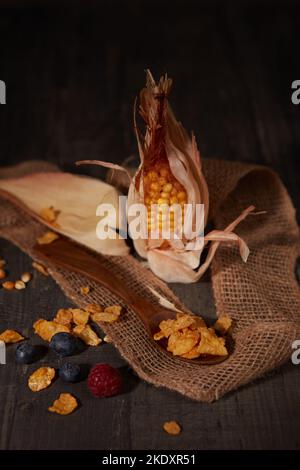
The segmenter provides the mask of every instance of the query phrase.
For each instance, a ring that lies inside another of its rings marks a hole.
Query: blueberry
[[[59,375],[62,380],[66,382],[70,382],[74,383],[79,381],[81,377],[81,370],[79,365],[70,363],[66,363],[62,365],[62,366],[59,370]]]
[[[82,347],[83,343],[77,338],[68,333],[62,332],[55,334],[52,338],[50,342],[50,348],[54,350],[58,354],[61,356],[70,356],[78,353],[82,351]]]
[[[30,344],[26,342],[25,342],[18,345],[15,352],[15,358],[17,363],[22,364],[29,364],[33,362],[38,359],[38,347]]]

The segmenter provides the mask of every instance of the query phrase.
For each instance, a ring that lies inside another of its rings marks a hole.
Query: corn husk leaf
[[[119,238],[100,240],[96,235],[96,228],[99,218],[96,214],[96,208],[101,203],[111,203],[116,209],[118,216],[118,193],[115,188],[104,182],[88,177],[59,172],[46,172],[30,174],[20,178],[0,180],[0,192],[8,199],[21,205],[34,216],[54,231],[66,236],[81,244],[98,252],[108,255],[127,255],[129,250],[124,239]],[[42,210],[52,206],[59,212],[55,223],[49,223],[40,216]],[[119,227],[114,227],[116,221],[112,220],[111,225],[114,229]]]

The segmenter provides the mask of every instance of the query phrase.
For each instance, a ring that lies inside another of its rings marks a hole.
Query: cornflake
[[[229,316],[225,315],[223,315],[218,318],[214,325],[214,329],[220,333],[222,335],[226,334],[229,330],[231,328],[232,322],[231,318]]]
[[[30,376],[28,380],[28,386],[33,392],[37,392],[48,387],[51,383],[53,380],[55,376],[55,370],[54,368],[46,367],[40,367],[34,372]]]
[[[201,339],[199,344],[198,349],[199,354],[209,355],[224,356],[229,355],[225,346],[225,338],[217,337],[214,330],[211,328],[206,328],[200,327],[200,331]]]
[[[80,287],[80,293],[83,295],[88,295],[90,291],[90,287],[88,286],[84,286]]]
[[[85,307],[85,311],[86,310],[91,314],[93,314],[98,313],[103,311],[102,305],[101,307],[99,304],[89,304]]]
[[[112,339],[107,335],[105,335],[103,339],[105,341],[103,342],[109,343],[113,343]]]
[[[200,336],[197,330],[192,331],[185,327],[182,331],[176,331],[170,335],[168,341],[168,345],[167,349],[171,352],[176,356],[185,354],[192,350],[194,346],[198,344]]]
[[[54,401],[53,405],[48,408],[49,411],[52,412],[62,415],[66,415],[70,414],[78,407],[78,403],[75,397],[68,393],[62,393],[57,400]]]
[[[46,341],[50,342],[53,335],[60,332],[65,332],[70,333],[70,329],[68,326],[60,324],[54,321],[48,321],[44,319],[38,319],[33,325],[34,330],[36,334],[37,334],[43,339]]]
[[[166,432],[171,435],[176,435],[180,434],[181,430],[181,426],[175,421],[164,422],[163,428],[165,431]]]
[[[77,308],[73,308],[75,309],[70,309],[71,313],[72,311],[73,318],[73,322],[77,325],[85,325],[88,323],[90,314],[88,311]]]
[[[59,235],[57,233],[50,231],[48,231],[41,236],[37,238],[37,242],[39,245],[43,245],[52,243],[55,240],[59,238]]]
[[[74,335],[78,337],[82,340],[84,341],[84,343],[90,346],[95,346],[99,345],[102,341],[95,332],[89,325],[77,325],[73,330]]]
[[[92,320],[95,322],[103,322],[112,323],[118,320],[120,316],[122,311],[122,307],[118,305],[115,305],[105,308],[103,312],[94,313],[92,316]]]
[[[55,210],[53,206],[51,206],[47,208],[43,208],[40,212],[40,216],[46,221],[50,223],[51,223],[55,222],[60,212],[59,210]]]
[[[73,320],[73,314],[71,310],[72,309],[66,309],[62,308],[58,310],[54,319],[54,322],[59,323],[57,324],[69,326]]]
[[[12,330],[6,330],[0,334],[0,340],[7,344],[10,343],[16,343],[25,339],[23,336],[16,331]]]
[[[36,269],[37,271],[46,276],[49,276],[49,274],[46,268],[46,267],[39,263],[35,262],[33,262],[32,265],[32,267]]]

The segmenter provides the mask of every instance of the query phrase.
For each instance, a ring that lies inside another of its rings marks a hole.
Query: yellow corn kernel
[[[157,201],[158,204],[160,205],[167,204],[167,205],[169,204],[169,200],[165,198],[159,198]]]
[[[170,199],[170,204],[172,205],[173,204],[177,204],[178,202],[178,200],[176,196],[172,196]]]
[[[160,195],[160,197],[165,199],[169,199],[169,193],[165,192],[161,192]]]
[[[155,192],[158,192],[160,189],[160,184],[157,182],[152,182],[150,185],[150,189]]]
[[[157,172],[153,171],[149,171],[147,175],[150,181],[157,181],[158,177],[158,176]]]
[[[160,195],[160,193],[159,192],[151,191],[149,193],[150,198],[155,201],[158,199],[159,199]]]
[[[183,201],[187,199],[186,198],[187,196],[185,191],[180,191],[177,193],[177,197],[179,201]]]
[[[171,196],[176,196],[177,192],[176,188],[173,187],[170,193]]]
[[[172,191],[173,187],[174,186],[170,183],[168,183],[164,185],[163,188],[163,192],[166,193],[170,193]]]
[[[167,184],[167,179],[164,177],[160,177],[158,178],[158,182],[162,188],[163,187]]]

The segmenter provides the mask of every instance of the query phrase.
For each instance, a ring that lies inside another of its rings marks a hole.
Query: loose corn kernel
[[[169,197],[169,193],[165,192],[161,192],[160,195],[161,198],[168,199]]]
[[[0,279],[4,279],[6,277],[6,273],[1,267],[0,272]]]
[[[29,272],[24,272],[21,277],[21,279],[24,283],[28,283],[31,279],[32,276],[31,275]]]
[[[3,283],[2,286],[4,289],[9,290],[13,290],[15,286],[15,283],[11,281],[7,281]]]
[[[15,284],[15,288],[18,290],[25,289],[26,285],[22,280],[17,280]]]

